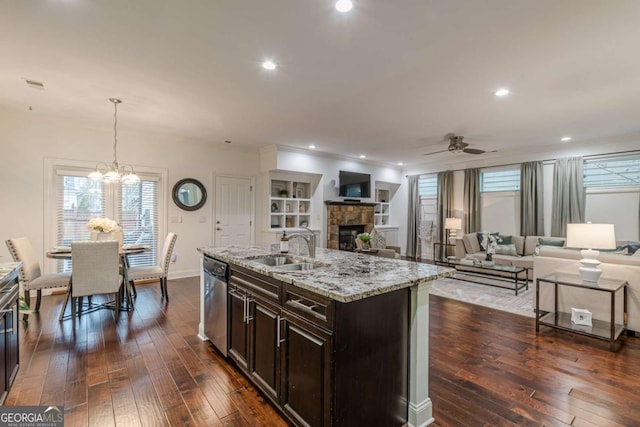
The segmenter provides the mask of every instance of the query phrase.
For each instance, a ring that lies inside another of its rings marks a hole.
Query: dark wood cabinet
[[[282,394],[281,403],[284,411],[287,415],[302,424],[314,426],[331,426],[330,420],[331,394],[331,334],[285,311],[286,317],[283,323],[282,364]]]
[[[312,427],[366,425],[402,426],[407,421],[408,375],[407,367],[409,318],[409,289],[403,289],[349,303],[340,303],[306,290],[231,264],[229,283],[229,315],[230,356],[255,385],[269,397],[295,425]]]
[[[0,404],[3,404],[18,371],[19,367],[18,315],[18,294],[19,290],[18,275],[18,269],[11,274],[6,276],[0,284],[0,325],[0,357],[1,361],[0,374],[0,385],[2,388],[0,396]]]
[[[249,357],[248,351],[249,347],[248,338],[247,312],[248,306],[247,302],[248,298],[247,293],[241,288],[229,286],[228,295],[228,333],[229,345],[228,354],[242,369],[247,370]]]
[[[250,358],[249,371],[253,380],[259,384],[263,391],[273,399],[278,400],[280,392],[280,365],[279,361],[280,353],[280,310],[278,306],[269,303],[258,298],[254,298],[250,302],[249,328],[250,332]]]

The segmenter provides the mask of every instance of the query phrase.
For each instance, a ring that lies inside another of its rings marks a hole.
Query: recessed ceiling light
[[[563,142],[567,142],[571,140],[572,138],[569,136],[564,136],[566,137],[562,137],[561,140]]]
[[[351,0],[338,0],[335,4],[335,6],[336,10],[342,13],[344,13],[348,12],[353,9],[353,4]]]
[[[312,144],[308,146],[308,148],[313,150],[314,148],[315,150],[316,146]]]
[[[358,157],[362,159],[366,158],[367,157],[363,154],[362,154]]]
[[[229,140],[225,140],[224,143],[229,144],[231,144],[233,142]]]
[[[510,92],[509,89],[505,88],[500,88],[494,92],[494,95],[498,97],[504,97],[508,95],[509,95]]]
[[[270,60],[266,60],[262,63],[262,67],[265,69],[270,70],[274,70],[277,68],[277,64],[274,61]]]
[[[399,166],[403,166],[403,162],[398,162],[397,165]]]

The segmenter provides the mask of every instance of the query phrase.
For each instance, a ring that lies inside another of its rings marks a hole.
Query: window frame
[[[56,177],[59,171],[65,171],[85,176],[96,167],[94,162],[54,158],[45,158],[43,176],[44,182],[43,211],[44,237],[43,235],[44,252],[57,245],[56,188]],[[168,170],[164,168],[136,167],[136,173],[147,180],[154,180],[158,182],[157,198],[158,216],[158,251],[162,250],[161,246],[168,231],[167,216],[167,202],[166,198]],[[115,190],[114,185],[107,185],[104,190],[105,210],[105,216],[112,218],[119,218],[120,192]],[[57,271],[59,260],[44,258],[43,269],[45,273],[53,273]]]

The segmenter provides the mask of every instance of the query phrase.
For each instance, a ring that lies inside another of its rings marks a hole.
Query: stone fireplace
[[[343,201],[325,201],[327,208],[327,243],[326,247],[329,249],[354,250],[353,240],[359,232],[370,232],[374,226],[374,211],[375,203],[342,202]],[[343,241],[341,245],[341,225]],[[347,239],[351,241],[351,243],[347,243]]]

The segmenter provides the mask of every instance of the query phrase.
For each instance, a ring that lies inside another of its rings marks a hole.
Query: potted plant
[[[284,189],[280,190],[279,193],[280,197],[281,197],[285,198],[289,196],[289,194],[288,190]]]

